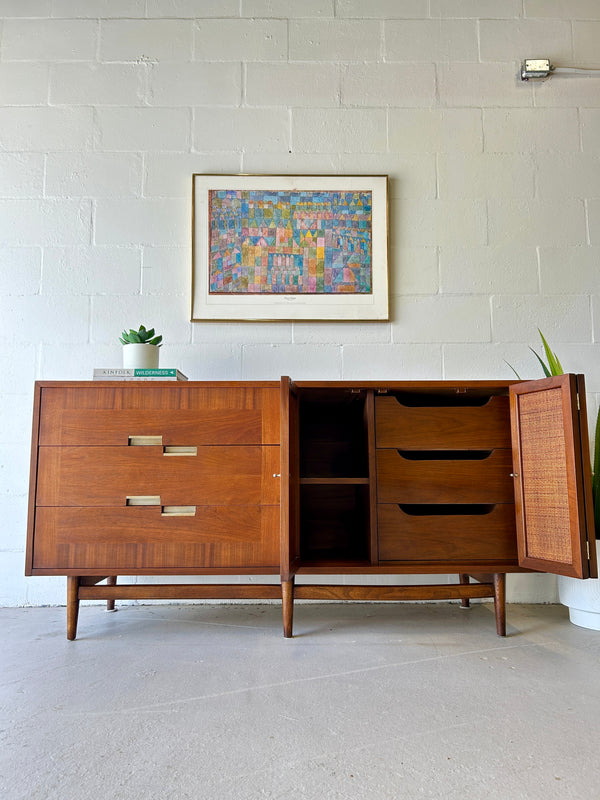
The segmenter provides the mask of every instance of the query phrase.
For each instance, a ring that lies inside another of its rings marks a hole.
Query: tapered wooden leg
[[[460,584],[464,585],[468,585],[470,582],[470,576],[467,574],[460,574],[459,579],[460,577]],[[461,601],[461,608],[470,608],[470,598],[463,598]]]
[[[289,580],[282,581],[282,600],[283,622],[283,635],[287,638],[291,638],[293,634],[293,612],[294,590],[294,579],[293,577]]]
[[[500,636],[506,636],[506,608],[505,604],[506,588],[506,575],[503,573],[496,573],[494,576],[494,605],[497,633]]]
[[[115,599],[108,599],[106,605],[107,611],[115,611]],[[107,586],[116,586],[117,580],[117,576],[111,576],[107,578]]]
[[[67,640],[75,640],[77,631],[77,627],[79,608],[79,587],[80,581],[79,576],[67,576]]]

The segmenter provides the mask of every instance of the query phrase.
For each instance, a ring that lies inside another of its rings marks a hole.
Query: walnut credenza
[[[75,639],[80,599],[104,599],[113,608],[115,599],[238,598],[282,599],[284,635],[291,637],[294,599],[411,600],[493,598],[498,634],[505,635],[505,575],[510,572],[537,570],[583,578],[597,575],[583,376],[568,375],[539,381],[339,382],[247,382],[36,382],[35,394],[26,575],[67,575],[67,637]],[[118,583],[117,576],[190,575],[264,575],[279,574],[281,584]],[[413,585],[326,585],[319,575],[458,575],[456,583]],[[312,575],[311,583],[294,584],[297,574]]]

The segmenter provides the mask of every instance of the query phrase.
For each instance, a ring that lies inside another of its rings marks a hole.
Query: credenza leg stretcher
[[[472,598],[493,598],[497,632],[499,636],[506,636],[505,591],[505,573],[460,575],[460,583],[455,584],[382,586],[368,585],[345,585],[303,584],[296,587],[293,577],[281,581],[281,585],[273,584],[256,585],[214,584],[125,584],[117,585],[117,576],[67,576],[67,639],[72,640],[76,639],[80,599],[106,600],[108,610],[114,610],[115,599],[251,599],[282,599],[283,634],[286,639],[293,636],[293,612],[295,599],[309,599],[327,601],[357,600],[362,601],[402,601],[460,599],[462,604]],[[103,580],[108,581],[106,586],[97,586]],[[478,583],[471,583],[469,578],[473,578]]]
[[[505,589],[506,574],[502,573],[469,574],[461,573],[457,584],[379,586],[375,585],[346,585],[304,584],[294,585],[294,579],[282,581],[283,625],[284,637],[288,638],[293,635],[293,605],[295,599],[303,600],[342,601],[347,600],[383,602],[388,601],[408,601],[460,599],[462,607],[468,608],[471,598],[493,598],[497,635],[506,636]],[[477,582],[471,584],[471,577]]]

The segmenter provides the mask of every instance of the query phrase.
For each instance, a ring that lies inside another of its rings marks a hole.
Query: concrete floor
[[[105,797],[115,800],[237,800],[307,798],[319,800],[425,798],[503,800],[600,797],[600,633],[571,626],[563,606],[508,606],[508,638],[497,638],[491,607],[480,604],[465,612],[456,604],[297,604],[294,639],[283,640],[278,605],[172,605],[122,606],[117,614],[109,614],[99,605],[81,607],[77,642],[65,640],[65,608],[2,609],[0,795],[5,800],[69,800]]]

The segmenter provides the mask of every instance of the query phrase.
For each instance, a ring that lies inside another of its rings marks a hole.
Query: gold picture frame
[[[388,319],[388,176],[308,175],[209,175],[196,173],[192,177],[192,321],[219,321],[328,320],[347,321]]]

